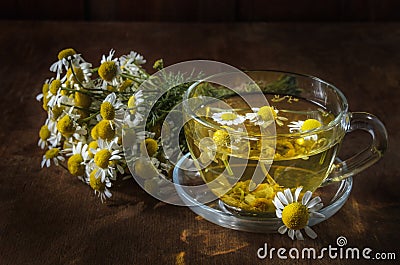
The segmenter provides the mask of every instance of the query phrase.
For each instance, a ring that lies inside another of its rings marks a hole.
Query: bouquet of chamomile
[[[182,100],[182,94],[186,86],[179,86],[159,100],[156,108],[152,109],[148,118],[144,121],[144,117],[141,113],[146,107],[146,95],[140,88],[141,84],[150,78],[150,74],[142,67],[146,62],[143,56],[136,52],[132,51],[128,54],[116,58],[114,49],[110,51],[108,55],[103,55],[99,64],[94,66],[88,62],[72,48],[68,48],[59,52],[57,61],[51,65],[50,70],[55,75],[44,82],[42,92],[36,98],[43,103],[43,108],[47,113],[47,117],[39,132],[38,146],[44,150],[41,167],[49,167],[53,164],[64,168],[84,183],[89,185],[100,198],[102,202],[111,196],[110,189],[114,181],[131,177],[124,152],[122,140],[123,134],[127,127],[133,128],[141,122],[145,122],[146,130],[135,135],[138,152],[145,152],[150,159],[145,160],[141,159],[134,161],[135,174],[146,179],[146,174],[155,170],[166,177],[170,177],[173,167],[166,158],[160,144],[161,125],[163,118],[174,105]],[[163,68],[163,60],[159,60],[154,63],[153,69],[158,70]]]

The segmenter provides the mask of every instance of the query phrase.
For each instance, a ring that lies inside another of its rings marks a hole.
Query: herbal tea
[[[275,210],[272,200],[277,192],[287,188],[295,188],[303,185],[303,191],[313,191],[319,187],[329,173],[332,162],[338,150],[338,146],[344,135],[330,130],[320,130],[334,119],[334,115],[328,112],[321,106],[313,102],[287,95],[280,95],[264,94],[270,106],[263,105],[264,99],[260,99],[259,95],[248,94],[246,99],[251,103],[252,108],[239,96],[228,97],[219,101],[205,103],[202,107],[195,110],[195,114],[212,125],[216,125],[220,129],[215,129],[211,126],[207,126],[194,119],[189,120],[185,127],[185,134],[190,151],[200,171],[202,177],[206,183],[214,182],[209,187],[227,206],[250,212],[261,213],[267,213]],[[262,129],[272,126],[274,121],[276,126],[276,137],[266,136],[262,135]],[[251,179],[254,174],[261,174],[264,179],[262,184],[253,187]],[[232,187],[227,193],[227,187]],[[239,181],[232,186],[239,177]],[[227,109],[227,104],[232,109]]]

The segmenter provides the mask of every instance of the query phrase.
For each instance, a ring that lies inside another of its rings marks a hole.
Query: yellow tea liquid
[[[209,124],[219,126],[219,130],[193,119],[185,125],[185,133],[188,145],[192,155],[196,160],[202,177],[206,183],[215,182],[209,188],[218,195],[225,204],[241,211],[259,213],[275,212],[272,200],[277,192],[287,188],[293,189],[303,185],[303,191],[313,191],[318,188],[330,172],[330,168],[338,150],[339,143],[344,134],[338,133],[332,130],[323,130],[335,117],[321,106],[313,102],[291,96],[264,94],[273,110],[269,111],[271,115],[263,116],[259,110],[264,102],[259,95],[247,95],[248,102],[252,103],[252,109],[239,97],[235,96],[224,99],[222,103],[218,101],[206,103],[200,108],[196,110],[196,114]],[[226,103],[233,109],[235,114],[244,117],[250,113],[253,118],[258,114],[258,121],[268,123],[268,119],[261,119],[268,117],[276,121],[276,137],[261,134],[260,125],[255,124],[255,119],[245,119],[242,123],[235,125],[220,125],[221,120],[215,120],[213,114],[220,112],[226,112]],[[264,179],[263,183],[253,188],[251,179],[254,173],[261,174]],[[274,154],[273,142],[276,146]],[[243,132],[245,128],[247,135]]]

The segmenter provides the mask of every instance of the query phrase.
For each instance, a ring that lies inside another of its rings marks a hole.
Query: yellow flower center
[[[61,133],[63,135],[66,137],[70,137],[75,131],[75,129],[73,121],[69,115],[65,115],[64,117],[60,119],[57,123],[57,128]]]
[[[96,124],[91,130],[91,138],[92,136],[93,140],[97,140],[99,138],[98,133],[98,127],[97,125],[99,124]]]
[[[99,76],[104,80],[109,82],[113,80],[116,77],[117,73],[117,66],[115,62],[113,61],[107,61],[103,63],[102,63],[99,68],[98,71]]]
[[[283,211],[282,212],[282,220],[285,225],[290,229],[297,230],[302,229],[308,224],[309,216],[308,210],[306,206],[298,202],[294,202],[284,207]]]
[[[47,125],[43,125],[40,130],[39,133],[40,139],[44,140],[43,141],[47,140],[50,136],[51,135],[50,130],[49,130]]]
[[[237,115],[233,113],[224,113],[221,115],[221,119],[227,121],[231,120],[235,120],[237,117]]]
[[[43,95],[46,95],[48,93],[49,89],[49,84],[48,83],[44,83],[42,87],[42,91]]]
[[[230,142],[230,137],[228,133],[226,131],[222,130],[218,130],[214,133],[213,138],[214,141],[217,146],[225,146],[229,144]]]
[[[60,149],[59,151],[59,148],[53,148],[48,150],[47,150],[45,154],[45,158],[47,159],[51,159],[56,157],[59,153]]]
[[[133,81],[129,79],[126,79],[120,86],[119,88],[118,88],[120,92],[123,92],[133,84]]]
[[[68,160],[68,169],[70,173],[74,176],[80,176],[84,175],[85,166],[82,164],[83,160],[83,158],[81,154],[73,154]]]
[[[110,102],[106,101],[102,103],[100,107],[100,111],[101,117],[105,120],[113,120],[115,117],[115,110],[113,106]]]
[[[130,109],[130,112],[132,115],[135,114],[136,110],[135,111],[136,101],[135,95],[133,95],[129,98],[128,103],[128,109]]]
[[[94,127],[97,127],[94,132],[93,132],[93,129],[92,132],[93,133],[97,133],[97,136],[102,139],[108,140],[112,140],[114,138],[115,134],[115,126],[112,126],[111,123],[113,122],[106,120],[102,120]],[[94,139],[96,139],[95,137]]]
[[[64,107],[55,105],[52,109],[53,119],[55,120],[63,113]]]
[[[48,106],[47,105],[49,101],[49,98],[46,96],[44,96],[43,99],[43,105],[42,106],[45,111],[48,111]]]
[[[71,48],[66,48],[68,49],[61,50],[58,54],[58,59],[61,60],[65,58],[69,58],[68,57],[76,54],[76,51],[75,50]]]
[[[93,190],[103,192],[105,189],[105,184],[101,182],[101,178],[96,178],[95,175],[97,171],[97,168],[90,173],[90,178],[89,183],[91,187]]]
[[[75,66],[73,67],[74,73],[73,73],[71,68],[70,67],[67,71],[67,79],[75,83],[82,83],[84,80],[84,75],[83,71],[80,67],[76,67]],[[75,72],[75,76],[74,74]]]
[[[273,119],[275,120],[277,117],[277,115],[273,107],[267,106],[262,106],[257,113],[260,118],[264,121],[272,120]]]
[[[157,141],[151,138],[150,138],[145,139],[141,144],[140,149],[143,154],[145,154],[147,150],[147,153],[150,157],[154,155],[157,151],[158,149],[158,145]]]
[[[52,81],[49,88],[50,92],[54,95],[58,94],[57,93],[57,92],[61,86],[61,81],[58,79],[56,79]]]
[[[307,121],[306,119],[300,129],[301,131],[305,131],[312,130],[318,128],[322,126],[320,122],[318,120],[314,119],[307,119]]]
[[[92,149],[96,150],[98,148],[98,144],[97,141],[93,141],[89,143],[88,148],[88,154],[90,158],[93,158],[93,153],[91,152],[91,148]]]
[[[79,92],[75,92],[74,96],[75,104],[76,106],[84,108],[89,108],[91,104],[92,100],[90,96],[86,94]]]
[[[99,167],[103,169],[107,168],[109,164],[110,161],[109,160],[111,156],[112,156],[110,151],[106,149],[102,149],[95,154],[94,159],[95,164]]]

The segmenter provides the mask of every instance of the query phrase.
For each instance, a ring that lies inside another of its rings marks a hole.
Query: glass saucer
[[[274,217],[259,217],[236,214],[228,210],[222,202],[218,199],[205,204],[199,202],[201,194],[195,196],[177,184],[176,189],[178,194],[185,204],[194,212],[208,221],[226,228],[243,231],[262,233],[270,233],[277,232],[278,228],[282,225],[282,221],[278,218]],[[315,225],[329,218],[339,211],[347,200],[352,188],[353,183],[353,179],[350,177],[339,182],[330,184],[330,185],[318,188],[313,194],[313,196],[320,196],[325,206],[319,212],[325,215],[325,218],[310,218],[309,226]],[[175,168],[173,174],[173,182],[185,186],[194,186],[204,184],[202,178],[198,175],[194,177],[193,171],[188,171],[181,169],[183,164],[187,165],[190,164],[190,154],[187,154],[180,159]]]

